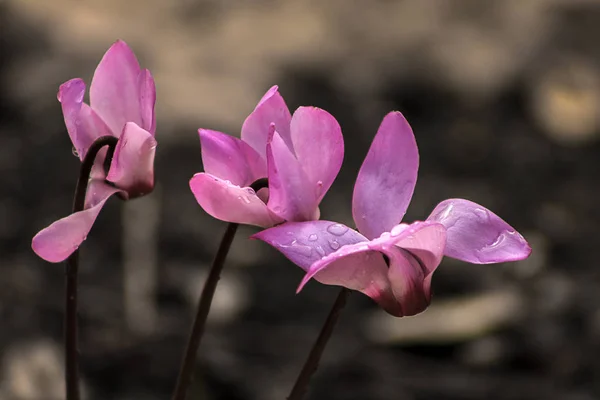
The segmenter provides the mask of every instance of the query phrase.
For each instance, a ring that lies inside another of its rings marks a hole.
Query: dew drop
[[[407,225],[401,225],[401,224],[393,227],[390,232],[392,237],[399,236],[407,227]]]
[[[241,196],[241,197],[244,202],[244,203],[249,204],[250,204],[251,201],[250,200],[247,196]]]
[[[72,153],[74,156],[79,158],[79,154],[76,148],[74,147],[72,147]]]
[[[334,240],[329,240],[329,244],[332,249],[335,250],[339,249],[340,247],[340,245],[338,241]]]
[[[253,188],[249,187],[248,187],[244,189],[249,196],[255,196],[256,194],[255,190]]]
[[[317,240],[318,238],[319,237],[315,234],[310,234],[308,238],[309,241],[313,242]]]
[[[336,236],[341,236],[345,234],[349,229],[349,228],[341,224],[336,223],[329,226],[328,225],[327,231],[332,234]]]
[[[316,245],[316,250],[319,254],[321,256],[325,256],[326,253],[325,252],[323,248],[319,245],[317,247]]]
[[[231,185],[232,185],[231,181],[227,180],[223,181],[226,183],[224,184]]]
[[[487,211],[483,209],[477,208],[474,211],[474,212],[477,216],[479,218],[484,221],[486,221],[489,219],[489,215]]]

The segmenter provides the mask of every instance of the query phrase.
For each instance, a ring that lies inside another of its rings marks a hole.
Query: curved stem
[[[347,298],[350,292],[347,288],[342,288],[339,293],[335,301],[316,341],[312,348],[304,365],[287,399],[290,400],[298,400],[302,399],[307,390],[311,378],[318,368],[319,362],[326,346],[333,332],[333,330],[338,320],[342,310],[346,303]]]
[[[200,297],[196,315],[194,320],[175,388],[172,398],[172,400],[185,400],[189,388],[192,382],[193,375],[197,353],[205,328],[206,322],[215,292],[225,260],[236,233],[239,224],[235,223],[229,223],[218,249]],[[256,191],[268,187],[268,182],[265,177],[254,182],[250,187]]]
[[[78,338],[77,311],[77,293],[79,258],[79,251],[77,248],[69,257],[66,261],[65,314],[65,368],[66,396],[67,400],[80,400],[79,387],[79,367]],[[111,156],[118,140],[115,136],[103,136],[94,141],[85,156],[81,166],[74,196],[72,212],[78,212],[84,209],[86,193],[90,174],[99,150],[105,146],[110,146],[110,150],[107,154],[107,159]]]

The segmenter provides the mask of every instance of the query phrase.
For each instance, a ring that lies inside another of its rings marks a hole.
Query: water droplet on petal
[[[317,180],[317,185],[318,187],[322,187],[323,186],[323,182],[319,180],[318,182]]]
[[[317,247],[316,245],[316,250],[319,254],[321,256],[325,256],[325,252],[323,248],[319,245]]]
[[[391,229],[391,236],[399,236],[408,226],[409,225],[400,224],[395,226]]]
[[[489,219],[489,212],[483,209],[477,208],[475,209],[474,210],[474,214],[475,213],[477,217],[484,221],[488,221]]]
[[[242,200],[245,202],[243,203],[250,204],[251,201],[250,200],[247,196],[242,196]]]
[[[72,147],[72,153],[74,156],[79,158],[79,153],[75,147]]]
[[[340,248],[340,243],[335,240],[330,240],[329,243],[330,247],[334,250],[336,250]]]
[[[227,180],[223,181],[226,183],[224,184],[231,185],[232,185],[231,181]]]
[[[255,190],[253,188],[249,187],[248,187],[244,189],[250,197],[251,196],[255,196],[256,194]]]
[[[336,236],[341,236],[345,234],[349,229],[349,228],[341,224],[336,223],[331,225],[327,228],[328,232]]]
[[[317,240],[318,238],[319,237],[315,234],[310,234],[308,238],[308,240],[313,242]]]

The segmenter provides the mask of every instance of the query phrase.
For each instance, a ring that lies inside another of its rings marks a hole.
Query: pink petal
[[[125,126],[116,147],[107,178],[108,181],[112,182],[119,188],[127,192],[128,198],[135,198],[149,193],[153,190],[154,184],[154,163],[155,151],[157,143],[153,136],[133,122],[127,122]]]
[[[385,116],[380,126],[358,175],[353,194],[353,217],[359,231],[367,237],[372,239],[389,230],[401,221],[411,200],[417,177],[419,157],[418,150],[413,133],[408,123],[400,112],[391,112]]]
[[[93,142],[99,137],[113,134],[102,120],[87,104],[83,103],[83,99],[85,92],[85,84],[82,79],[76,78],[63,83],[59,88],[58,99],[61,104],[65,123],[72,142],[81,161],[82,160]]]
[[[63,261],[71,255],[81,244],[86,238],[94,222],[105,203],[108,198],[120,190],[100,181],[91,181],[87,193],[85,210],[70,215],[55,222],[38,233],[32,240],[32,248],[37,255],[47,261],[55,263]]]
[[[213,217],[224,221],[242,224],[256,225],[262,227],[269,227],[283,221],[270,212],[265,204],[250,187],[239,187],[217,177],[204,173],[200,173],[195,175],[190,181],[190,187],[195,197],[199,204],[207,213]]]
[[[275,123],[275,127],[288,147],[292,150],[292,145],[290,135],[290,127],[291,115],[284,100],[278,91],[278,86],[272,86],[259,102],[255,109],[245,120],[241,130],[241,139],[254,148],[263,159],[266,159],[266,147],[269,136],[270,125]]]
[[[225,180],[228,180],[235,185],[244,187],[249,185],[256,180],[267,176],[267,172],[266,163],[255,150],[245,142],[239,139],[220,132],[204,129],[199,129],[203,164],[205,172]]]
[[[447,231],[447,241],[445,255],[450,257],[477,264],[485,264],[521,260],[526,258],[531,254],[531,249],[524,237],[494,213],[482,206],[464,199],[449,199],[442,202],[436,207],[427,220],[436,221],[444,225]]]
[[[321,258],[334,252],[346,245],[367,241],[367,239],[359,233],[342,224],[321,220],[319,221],[297,222],[289,222],[262,231],[252,236],[252,238],[259,239],[269,244],[278,250],[294,263],[308,272],[310,266]]]
[[[140,91],[138,80],[140,73],[140,66],[134,54],[125,42],[119,40],[113,44],[103,57],[96,70],[93,77],[90,90],[90,105],[102,118],[116,135],[120,134],[126,122],[134,122],[140,126],[144,126],[140,110]]]
[[[313,107],[300,107],[294,113],[291,121],[290,130],[293,147],[296,157],[306,173],[309,181],[313,187],[319,203],[335,179],[341,167],[344,154],[344,144],[341,129],[335,118],[327,112],[321,109]]]
[[[413,257],[401,249],[396,247],[388,248],[386,254],[390,261],[388,276],[393,294],[397,304],[397,308],[391,313],[396,316],[410,316],[415,315],[425,310],[429,305],[431,296],[430,291],[430,284],[425,285],[425,275],[418,261]]]
[[[139,72],[138,81],[139,99],[141,122],[141,127],[155,136],[156,125],[155,114],[154,110],[156,98],[156,89],[154,80],[149,70],[144,69]]]
[[[267,160],[269,187],[268,208],[281,218],[287,221],[306,221],[316,219],[318,202],[314,188],[310,183],[302,167],[277,132],[274,132],[272,139],[267,146]]]

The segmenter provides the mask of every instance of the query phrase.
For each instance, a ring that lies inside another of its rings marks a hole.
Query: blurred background
[[[76,76],[89,81],[99,60],[115,39],[124,39],[154,76],[157,84],[157,186],[153,195],[127,203],[112,199],[103,210],[83,248],[80,278],[81,364],[86,399],[148,400],[169,399],[201,286],[225,226],[202,212],[188,188],[189,177],[202,169],[197,128],[204,127],[239,135],[241,124],[270,85],[277,84],[291,109],[310,104],[327,109],[339,120],[346,138],[345,166],[321,206],[323,218],[351,224],[351,197],[354,179],[382,117],[390,110],[402,110],[414,129],[421,155],[419,180],[406,220],[424,219],[439,201],[460,196],[489,207],[525,235],[534,249],[530,259],[517,263],[482,266],[446,259],[435,274],[433,306],[417,317],[392,319],[359,292],[352,295],[313,382],[308,399],[361,400],[584,400],[600,398],[600,298],[598,182],[600,173],[600,2],[593,0],[171,0],[0,0],[0,400],[57,400],[63,398],[62,358],[63,266],[44,263],[30,249],[30,239],[39,230],[69,212],[80,161],[73,156],[56,95],[59,84]],[[266,245],[246,239],[255,229],[245,227],[238,233],[216,296],[190,399],[281,400],[286,396],[338,291],[312,282],[300,295],[294,295],[302,271]]]

